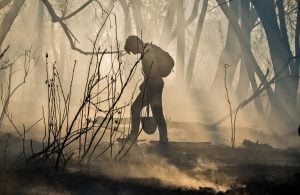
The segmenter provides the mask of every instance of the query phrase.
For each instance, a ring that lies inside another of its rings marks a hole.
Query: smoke
[[[120,162],[102,163],[97,162],[97,164],[99,171],[114,179],[120,180],[135,179],[148,179],[154,181],[158,181],[162,187],[175,188],[180,188],[184,190],[190,189],[197,190],[200,188],[211,188],[218,192],[219,191],[223,192],[229,189],[229,186],[223,184],[219,184],[215,183],[208,178],[202,176],[197,178],[197,176],[192,174],[188,174],[187,171],[181,170],[173,164],[169,162],[167,158],[157,155],[151,154],[144,155],[143,157],[139,156],[135,156],[136,154],[132,153],[126,158],[128,159]],[[209,169],[217,170],[215,164],[209,163],[200,164],[198,171],[201,170],[203,172]],[[139,158],[139,160],[133,159],[131,158]]]

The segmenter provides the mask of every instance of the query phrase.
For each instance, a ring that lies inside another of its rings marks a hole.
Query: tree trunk
[[[250,5],[250,0],[243,0],[245,1],[241,1],[241,28],[246,30],[245,31],[245,38],[246,38],[248,43],[249,43],[248,47],[251,47],[251,32],[254,27],[255,27],[255,23],[257,20],[257,13],[256,13],[254,8]],[[247,56],[247,53],[242,53],[240,67],[240,71],[238,85],[236,91],[237,96],[241,102],[242,101],[245,100],[248,96],[249,95],[248,90],[250,86],[250,81],[248,75],[248,72],[247,67],[249,67],[249,62],[246,61],[245,56]],[[253,75],[255,74],[253,68],[251,68],[251,73],[249,73],[249,74]]]
[[[139,1],[131,0],[130,3],[131,5],[132,3],[132,11],[136,27],[136,34],[140,36],[142,34],[144,37],[145,35],[144,28],[143,24],[144,24],[142,15],[140,3],[142,2]]]
[[[126,40],[126,39],[131,33],[131,21],[130,10],[128,4],[127,5],[126,0],[119,0],[119,1],[124,13],[124,40]]]
[[[296,98],[297,92],[294,83],[295,78],[290,77],[289,69],[285,67],[287,63],[292,56],[291,50],[287,48],[288,44],[282,34],[284,33],[284,29],[280,29],[277,20],[274,1],[272,0],[251,0],[259,16],[263,26],[266,34],[270,52],[275,74],[279,75],[279,78],[284,78],[275,83],[275,96],[282,106],[280,108],[272,103],[272,117],[276,121],[280,121],[280,125],[282,125],[282,128],[293,128],[298,122],[296,111]],[[295,64],[290,60],[289,67],[291,72],[295,71]],[[279,13],[280,15],[285,13]]]
[[[286,49],[290,50],[288,35],[286,24],[285,17],[284,9],[283,0],[277,0],[278,14],[279,21],[281,34],[282,39],[286,46]]]
[[[58,59],[58,53],[56,47],[56,36],[55,27],[53,23],[51,23],[51,36],[50,34],[51,41],[50,39],[53,55],[54,55],[54,59],[59,62]]]
[[[60,63],[58,64],[58,68],[60,76],[62,80],[65,78],[65,72],[66,68],[68,70],[73,70],[70,67],[74,64],[68,64],[68,57],[65,37],[63,36],[63,32],[60,37],[60,47],[59,52],[60,50],[59,54],[60,52],[59,58],[60,56],[59,61]]]
[[[213,91],[217,92],[221,89],[222,89],[224,85],[223,81],[224,73],[224,64],[227,64],[231,66],[228,70],[227,80],[228,82],[229,88],[232,88],[232,83],[234,75],[238,63],[240,59],[240,50],[239,43],[234,30],[232,26],[228,24],[227,36],[225,45],[221,53],[216,73],[213,81],[212,88]],[[240,2],[238,1],[231,1],[229,5],[229,7],[230,11],[236,13],[235,17],[233,17],[234,22],[238,23],[240,16],[240,10],[239,12]]]
[[[44,64],[43,58],[44,58],[43,52],[44,44],[44,7],[42,2],[40,0],[38,3],[38,10],[36,27],[37,31],[37,37],[36,35],[35,45],[38,49],[37,52],[37,56],[41,56],[41,59],[37,65],[35,69],[35,81],[37,86],[39,86],[44,82],[42,78],[43,78],[43,75],[45,75]],[[39,88],[38,91],[40,91]]]
[[[187,19],[182,27],[183,28],[187,28],[188,24],[189,25],[196,19],[199,5],[200,0],[195,0],[194,2],[194,6],[191,14],[189,18]],[[176,37],[178,34],[176,29],[175,31],[174,31],[169,35],[165,41],[166,42],[165,45],[168,46]]]
[[[184,72],[185,54],[185,27],[184,22],[185,24],[184,9],[184,1],[180,0],[177,0],[177,43],[177,47],[176,66],[176,80],[180,82],[182,82],[184,78]]]
[[[193,43],[190,55],[187,69],[186,74],[186,82],[187,86],[190,86],[193,76],[194,65],[195,63],[196,54],[197,52],[203,26],[206,13],[207,12],[208,0],[204,0],[202,6],[201,12],[199,18],[196,31],[195,34]]]
[[[295,33],[295,56],[297,56],[295,60],[295,70],[296,71],[292,72],[292,77],[294,77],[298,78],[295,82],[296,89],[297,93],[299,89],[299,79],[300,71],[299,73],[300,59],[300,25],[300,1],[298,0],[297,3],[297,19]],[[298,106],[298,118],[300,118],[300,111]],[[299,98],[299,94],[297,94],[297,98]]]
[[[244,29],[245,35],[244,33],[244,38],[247,45],[247,47],[251,48],[251,33],[252,27],[250,27],[250,22],[251,24],[250,17],[250,1],[248,0],[243,0],[241,3],[241,9],[242,7],[241,14],[242,12],[241,20],[241,24],[242,24],[241,28]],[[249,78],[252,90],[254,93],[257,89],[257,85],[255,77],[255,74],[253,69],[252,66],[249,66],[250,61],[248,58],[248,57],[247,53],[242,53],[242,62],[241,66],[245,66],[247,71],[248,78]],[[258,98],[256,98],[254,102],[256,107],[256,109],[259,115],[263,116],[264,114],[263,105],[260,99]]]
[[[167,40],[171,38],[170,37],[173,21],[174,21],[177,8],[177,2],[173,0],[169,0],[167,13],[164,22],[160,38],[160,46],[165,49],[166,49],[167,44],[169,41]]]
[[[287,32],[284,5],[283,0],[277,0],[278,16],[279,20],[279,24],[281,35],[282,40],[286,47],[286,50],[290,52],[292,56],[291,48],[289,43],[288,30]],[[296,105],[297,100],[297,96],[298,80],[300,79],[292,78],[291,85],[292,85],[291,88],[293,94],[293,91],[297,93],[293,95],[292,96],[293,100],[292,100]],[[299,74],[299,66],[294,63],[296,63],[295,60],[291,60],[289,67],[290,67],[291,75],[292,77]]]

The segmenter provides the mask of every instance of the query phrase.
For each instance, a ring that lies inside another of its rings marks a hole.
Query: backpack
[[[154,51],[158,65],[161,77],[167,77],[171,72],[174,66],[174,61],[173,59],[168,52],[165,51],[158,46],[154,44],[151,44],[152,47]]]

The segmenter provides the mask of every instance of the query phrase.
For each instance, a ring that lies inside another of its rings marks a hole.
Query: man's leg
[[[148,102],[147,98],[146,93],[142,91],[139,94],[133,103],[131,107],[131,131],[129,137],[132,141],[137,139],[138,134],[139,130],[140,120],[140,114],[144,106],[145,107],[148,103]]]
[[[163,113],[163,111],[162,107],[151,107],[153,115],[157,123],[159,131],[160,141],[162,143],[166,143],[168,142],[167,129],[166,123],[165,120]]]
[[[165,119],[163,114],[162,101],[162,96],[163,86],[159,86],[155,88],[150,90],[149,91],[149,96],[150,104],[153,116],[155,119],[157,123],[159,131],[160,141],[162,143],[167,143],[168,141],[167,131],[167,127]]]

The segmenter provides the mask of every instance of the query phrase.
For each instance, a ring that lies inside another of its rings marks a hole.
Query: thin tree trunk
[[[56,47],[56,38],[55,34],[56,36],[55,28],[53,23],[51,23],[51,45],[54,56],[54,58],[57,62],[58,60],[58,53]]]
[[[297,8],[297,19],[295,33],[295,56],[299,56],[295,59],[295,69],[292,73],[292,76],[299,76],[300,72],[299,73],[300,59],[300,26],[300,0],[298,0],[297,3],[298,7]],[[296,91],[298,91],[299,85],[299,79],[296,79],[295,83],[296,89]],[[298,112],[298,116],[300,112],[300,110],[299,109]],[[297,97],[299,98],[298,94]]]
[[[65,38],[62,33],[60,37],[60,47],[59,52],[60,50],[60,56],[59,54],[60,58],[58,68],[60,75],[60,76],[62,79],[65,78],[65,72],[66,68],[68,69],[69,64],[67,62],[68,56],[66,48],[66,42]]]
[[[168,39],[170,39],[170,37],[173,21],[174,21],[177,8],[177,2],[174,0],[169,0],[168,6],[168,10],[166,15],[162,29],[161,35],[160,38],[160,45],[162,48],[166,48],[168,41],[169,43]]]
[[[135,0],[131,0],[130,3],[131,5],[132,3],[132,11],[136,27],[136,33],[137,35],[141,35],[142,32],[143,36],[146,36],[144,35],[145,31],[144,33],[144,28],[143,24],[144,24],[142,15],[141,8],[140,4],[141,2]]]
[[[240,48],[239,43],[234,30],[232,26],[228,24],[227,36],[224,48],[222,50],[217,69],[213,82],[212,86],[212,90],[217,91],[219,91],[224,85],[223,81],[224,73],[224,64],[229,64],[230,68],[228,70],[227,80],[228,82],[229,88],[232,88],[232,83],[234,75],[238,63],[240,59]],[[238,23],[240,16],[240,2],[238,1],[231,1],[230,3],[229,10],[234,13],[235,13],[234,22]]]
[[[185,24],[184,9],[184,1],[180,0],[177,0],[177,43],[177,49],[176,64],[177,62],[176,69],[176,80],[180,82],[182,82],[184,78],[184,72],[185,54],[185,27],[184,22]]]
[[[241,3],[241,9],[242,7],[241,14],[242,12],[241,20],[241,24],[242,24],[241,28],[244,29],[245,35],[244,33],[244,38],[248,46],[247,47],[251,48],[251,30],[252,30],[250,26],[250,1],[248,0],[243,0]],[[252,91],[255,92],[257,89],[257,85],[255,77],[255,74],[252,66],[249,66],[250,61],[248,58],[248,57],[247,53],[242,53],[242,63],[244,63],[240,65],[246,66],[247,72],[249,74],[247,74],[251,84]],[[263,116],[264,112],[263,107],[263,105],[260,99],[258,98],[256,98],[254,102],[257,110],[258,114]]]
[[[69,67],[68,66],[67,59],[68,59],[66,47],[66,41],[64,36],[62,32],[61,33],[58,37],[57,35],[56,37],[59,41],[59,56],[56,57],[59,63],[57,65],[58,70],[60,75],[60,77],[62,80],[63,81],[65,77],[65,69]],[[66,17],[67,10],[68,8],[66,3],[65,3],[62,9],[62,17]],[[66,25],[68,25],[68,21],[66,21]],[[55,53],[56,52],[56,48],[54,48]],[[55,29],[54,30],[55,32]]]
[[[277,0],[278,13],[279,13],[278,15],[280,27],[281,36],[285,44],[287,49],[290,50],[289,42],[288,39],[289,41],[287,30],[285,17],[285,13],[284,9],[283,0]]]
[[[236,90],[236,94],[239,100],[241,101],[245,99],[249,94],[248,89],[249,91],[250,84],[249,77],[248,79],[247,67],[246,67],[247,65],[245,61],[243,55],[240,64],[239,80],[238,83]]]
[[[233,73],[235,72],[237,64],[240,58],[240,52],[237,39],[234,31],[230,25],[228,26],[226,42],[220,56],[216,73],[213,82],[212,86],[212,90],[217,91],[219,91],[224,86],[223,82],[224,72],[224,64],[229,64],[230,66],[228,74],[228,80],[230,85],[230,89],[232,87],[231,82],[233,79]]]
[[[124,40],[126,40],[126,39],[131,33],[131,21],[130,10],[128,4],[127,5],[126,0],[119,0],[121,6],[123,10],[125,18],[124,19]]]
[[[38,3],[38,10],[36,27],[37,31],[37,34],[35,42],[36,47],[38,48],[37,53],[38,56],[43,56],[44,38],[44,7],[42,2],[40,0]],[[43,61],[39,61],[41,62],[36,66],[35,71],[36,86],[40,86],[40,83],[43,82],[42,77],[44,74],[44,65]],[[43,60],[43,58],[40,59]],[[40,91],[39,89],[38,91]]]
[[[197,52],[203,26],[206,13],[207,12],[208,0],[204,0],[203,2],[201,11],[198,22],[197,27],[195,34],[193,43],[189,59],[186,75],[186,82],[187,86],[190,86],[192,80],[194,67],[195,63],[196,54]]]
[[[245,0],[241,2],[241,28],[246,30],[245,31],[248,41],[250,45],[251,39],[250,41],[251,33],[252,29],[253,29],[258,18],[257,13],[256,13],[254,8],[250,4],[250,0]],[[249,95],[248,90],[250,86],[250,81],[248,77],[248,73],[247,68],[249,66],[248,62],[245,61],[245,57],[244,56],[248,54],[244,54],[241,56],[240,71],[238,85],[236,91],[237,96],[241,102],[242,101]],[[254,74],[253,69],[251,69],[251,74]]]
[[[282,40],[286,47],[286,50],[291,52],[291,48],[289,43],[289,39],[288,35],[286,22],[285,15],[284,4],[283,0],[277,0],[278,13],[279,23]],[[293,76],[295,76],[299,74],[299,66],[294,63],[296,63],[295,60],[291,60],[290,67],[291,71],[291,75],[293,79],[291,81],[291,93],[293,93],[294,91],[295,94],[291,96],[292,100],[295,104],[296,106],[297,99],[298,79],[293,78]]]
[[[243,100],[247,97],[249,93],[248,92],[250,86],[250,82],[248,74],[254,75],[253,69],[247,68],[249,66],[247,60],[246,56],[247,54],[246,53],[242,53],[240,67],[240,72],[238,85],[236,91],[239,100]],[[249,8],[248,10],[245,6],[245,2],[244,1],[242,2],[241,3],[241,28],[244,29],[247,34],[245,37],[247,39],[247,43],[250,44],[250,35],[251,31],[249,28],[249,17]],[[248,0],[244,0],[246,1],[250,2]],[[248,72],[251,70],[251,73]],[[249,47],[251,46],[249,45],[248,45]]]

